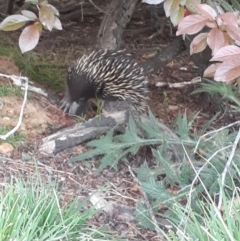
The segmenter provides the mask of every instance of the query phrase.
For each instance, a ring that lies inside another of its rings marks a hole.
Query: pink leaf
[[[217,28],[218,26],[216,22],[214,21],[210,21],[208,20],[206,24],[207,27],[212,28]]]
[[[22,32],[19,38],[19,46],[21,50],[22,53],[24,53],[31,50],[35,48],[39,40],[40,35],[38,26],[36,25],[38,24],[33,24],[28,26],[22,31]]]
[[[197,7],[199,13],[206,18],[210,20],[213,20],[214,21],[217,15],[217,14],[213,8],[206,4],[198,4]]]
[[[237,16],[233,13],[229,12],[221,14],[218,16],[224,21],[226,25],[232,26],[236,28],[238,28],[238,20]]]
[[[217,28],[212,28],[214,29],[211,29],[208,35],[207,42],[209,46],[212,50],[212,54],[214,55],[218,50],[225,46],[226,42],[225,43],[225,38],[223,32]]]
[[[207,45],[207,40],[206,42],[208,34],[209,33],[201,33],[197,35],[192,41],[190,45],[190,55],[192,55],[192,54],[201,52],[205,49]]]
[[[178,26],[178,30],[176,34],[176,35],[187,34],[193,34],[197,33],[204,27],[208,20],[204,17],[198,14],[193,14],[195,15],[190,15],[184,18],[180,22]]]
[[[236,78],[240,76],[240,59],[235,59],[235,60],[224,62],[220,64],[215,73],[214,78],[216,81],[220,81],[224,82],[229,83]]]
[[[206,77],[211,77],[209,78],[214,77],[214,75],[216,71],[216,70],[220,64],[221,63],[217,63],[215,64],[211,64],[204,72],[203,76]]]
[[[229,35],[233,40],[236,40],[240,41],[240,30],[239,28],[232,25],[226,25],[226,30]]]
[[[234,60],[238,58],[240,58],[240,48],[236,46],[232,45],[228,45],[228,46],[223,47],[218,51],[216,53],[210,61],[230,61]]]

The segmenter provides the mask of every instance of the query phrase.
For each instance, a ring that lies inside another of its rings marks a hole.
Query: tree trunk
[[[166,65],[170,62],[182,52],[185,48],[184,42],[182,38],[182,36],[180,36],[176,38],[163,50],[158,52],[157,54],[146,61],[141,63],[140,66],[143,68],[146,75],[151,73],[156,74],[158,73],[159,69],[163,68]]]
[[[121,45],[122,35],[124,29],[130,20],[135,8],[136,4],[139,0],[112,0],[112,1],[101,23],[98,35],[98,42],[97,44],[98,48],[109,49],[119,49]]]

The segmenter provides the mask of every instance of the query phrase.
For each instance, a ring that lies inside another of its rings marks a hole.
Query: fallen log
[[[124,133],[129,121],[130,114],[132,116],[136,124],[137,128],[137,134],[140,136],[144,136],[144,133],[138,127],[137,122],[150,123],[149,118],[143,115],[140,116],[136,111],[132,110],[128,103],[123,101],[116,101],[114,102],[106,102],[104,109],[108,111],[97,116],[87,121],[82,123],[78,123],[72,126],[63,129],[43,139],[39,150],[46,155],[56,154],[64,150],[100,137],[100,136],[105,134],[112,129],[117,132]],[[182,150],[180,142],[178,136],[169,129],[168,127],[161,123],[158,123],[159,132],[163,133],[169,140],[174,140],[175,144],[169,144],[169,150],[172,154],[172,161],[178,161],[182,160],[181,154]]]

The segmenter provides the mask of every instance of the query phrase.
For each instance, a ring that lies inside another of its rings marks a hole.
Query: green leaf
[[[149,168],[148,163],[146,161],[138,168],[134,168],[134,172],[135,171],[140,182],[144,182],[148,181],[150,177],[152,177],[156,178],[157,174],[154,170],[154,169]]]
[[[176,123],[178,127],[177,133],[180,137],[181,140],[187,141],[191,141],[191,137],[190,139],[188,128],[189,130],[188,123],[189,125],[186,114],[185,112],[182,118],[181,116],[180,118],[179,114],[176,120]]]
[[[87,152],[83,153],[69,159],[69,162],[73,162],[82,161],[88,159],[90,159],[98,155],[104,154],[102,152],[97,149],[89,149]]]
[[[214,123],[214,122],[220,114],[220,112],[219,112],[215,114],[210,120],[205,123],[200,131],[199,135],[201,136],[202,135],[205,133],[212,123]]]
[[[150,218],[149,212],[145,205],[144,205],[139,201],[137,204],[137,208],[135,214],[136,218],[136,222],[139,223],[137,224],[145,228],[149,228],[150,230],[154,230],[155,228],[154,224],[153,223]]]
[[[111,167],[116,169],[118,161],[122,159],[129,151],[129,149],[123,152],[121,149],[117,148],[116,149],[110,150],[109,151],[101,160],[101,163],[96,173],[96,175],[100,174],[100,173],[103,169],[107,167]]]
[[[166,189],[165,184],[164,186],[164,181],[157,181],[153,179],[155,178],[150,178],[148,182],[143,182],[141,186],[142,186],[142,190],[147,193],[150,197],[150,198],[155,199],[159,202],[164,203],[162,204],[167,205],[168,200],[169,200],[172,199],[173,195],[169,192]],[[173,200],[169,201],[171,202]]]
[[[239,12],[240,10],[240,5],[238,1],[236,0],[231,0],[231,2],[234,8],[236,8]]]
[[[30,19],[25,16],[18,14],[14,15],[9,16],[2,21],[0,25],[0,30],[7,31],[13,31],[18,29],[25,25],[25,23],[32,19]]]
[[[162,173],[166,174],[167,180],[172,186],[176,183],[177,183],[178,179],[179,173],[176,171],[175,166],[178,166],[175,163],[173,164],[169,162],[169,158],[167,158],[163,157],[163,156],[159,150],[156,150],[152,149],[153,156],[158,160],[156,161],[161,163]]]

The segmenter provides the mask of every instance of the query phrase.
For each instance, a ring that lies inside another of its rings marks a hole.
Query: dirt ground
[[[22,145],[6,153],[0,155],[0,182],[5,182],[13,176],[23,178],[30,177],[37,177],[36,170],[36,164],[41,175],[45,181],[56,181],[63,192],[61,203],[69,202],[75,197],[81,198],[85,197],[102,186],[108,185],[108,189],[103,194],[108,201],[117,205],[134,209],[138,200],[142,198],[142,195],[128,170],[128,166],[124,163],[120,163],[117,171],[110,169],[104,170],[100,176],[95,177],[96,166],[94,161],[75,163],[68,163],[68,158],[86,150],[85,146],[78,146],[50,157],[46,157],[37,151],[42,139],[56,128],[68,126],[75,122],[74,118],[63,116],[58,105],[53,104],[43,97],[30,94],[24,113],[23,122],[19,131],[25,136],[26,140]],[[199,128],[216,113],[212,107],[203,111],[203,103],[201,95],[190,95],[197,85],[191,85],[178,88],[158,87],[158,82],[166,82],[173,83],[188,82],[199,75],[197,69],[189,58],[187,52],[183,53],[165,67],[159,70],[159,74],[149,76],[149,107],[159,121],[169,126],[178,115],[186,113],[188,117],[195,113],[200,112],[192,126]],[[88,39],[96,39],[100,18],[88,17],[83,21],[63,23],[64,31],[44,32],[39,44],[34,51],[39,54],[48,52],[50,56],[57,56],[63,61],[63,68],[67,68],[68,64],[83,53],[94,49],[94,45],[88,43]],[[107,214],[90,221],[96,225],[108,224],[110,229],[120,235],[124,235],[131,240],[155,240],[156,233],[139,228],[132,222],[115,213],[111,217]],[[123,47],[140,61],[144,61],[144,57],[139,57],[139,53],[147,48],[159,47],[163,48],[169,44],[172,38],[167,28],[163,34],[152,39],[147,38],[152,34],[147,32],[143,34],[134,35],[128,30],[124,33],[124,42]],[[15,126],[17,121],[23,98],[10,96],[0,99],[3,104],[0,114],[0,126],[5,126],[11,128]],[[19,70],[11,59],[4,57],[0,57],[0,73],[19,75]],[[16,43],[20,32],[10,33],[0,33],[7,34]],[[0,78],[0,85],[12,83],[10,79]],[[128,29],[144,25],[144,23],[129,24]],[[142,165],[136,161],[131,162],[131,167]],[[1,145],[7,144],[1,141]]]

